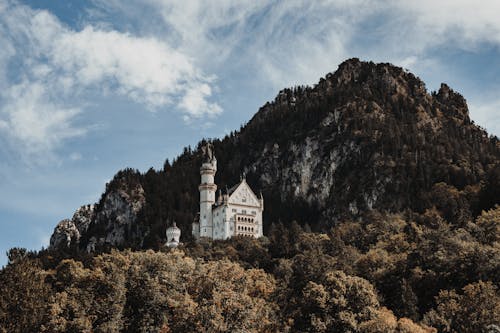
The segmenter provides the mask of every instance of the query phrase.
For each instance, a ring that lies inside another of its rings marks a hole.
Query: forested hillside
[[[264,228],[266,233],[272,223],[281,222],[288,226],[293,220],[316,231],[324,231],[347,219],[357,219],[367,211],[394,212],[411,211],[420,214],[435,207],[451,224],[462,225],[500,201],[500,143],[497,137],[491,136],[469,119],[467,104],[463,97],[443,84],[438,92],[428,93],[423,82],[412,74],[389,64],[377,64],[351,59],[341,64],[336,72],[329,74],[314,87],[297,87],[281,91],[273,102],[265,104],[245,126],[221,139],[211,139],[218,162],[216,182],[220,188],[232,187],[245,172],[248,182],[256,192],[262,191],[265,199]],[[186,240],[190,235],[191,223],[199,208],[198,189],[203,140],[196,148],[185,148],[184,153],[172,161],[166,161],[163,170],[151,169],[143,174],[131,169],[120,171],[108,185],[99,203],[91,210],[86,207],[75,214],[72,228],[65,227],[58,231],[64,243],[70,237],[75,246],[85,249],[113,247],[149,248],[158,249],[165,241],[164,236],[167,220],[176,220]],[[52,246],[59,244],[56,232]]]
[[[226,241],[187,243],[173,251],[113,251],[95,256],[81,253],[75,256],[56,252],[27,253],[14,249],[10,251],[10,262],[0,273],[0,332],[402,332],[406,333],[433,332],[498,332],[500,328],[500,293],[498,286],[500,255],[500,207],[481,214],[476,220],[457,226],[445,221],[435,209],[410,217],[394,214],[369,213],[358,221],[347,221],[332,228],[326,234],[305,232],[297,223],[272,225],[269,236],[261,239],[236,238]]]

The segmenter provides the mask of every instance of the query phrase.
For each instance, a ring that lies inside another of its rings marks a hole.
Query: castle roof
[[[227,189],[227,193],[225,194],[230,195],[239,187],[239,186],[243,181],[243,180],[233,186],[231,188]]]

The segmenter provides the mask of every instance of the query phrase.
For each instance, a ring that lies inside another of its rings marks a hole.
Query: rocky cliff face
[[[92,220],[95,218],[95,205],[86,205],[79,208],[74,214],[71,220],[69,219],[65,219],[58,223],[50,239],[50,249],[54,249],[62,247],[69,247],[72,245],[79,244],[81,236],[86,233]]]
[[[141,210],[145,202],[144,191],[140,184],[131,185],[123,181],[122,187],[108,192],[101,201],[100,208],[92,222],[90,233],[100,230],[100,235],[95,235],[90,237],[86,246],[88,252],[94,251],[96,247],[110,246],[114,247],[118,247],[126,245],[126,241],[129,237],[141,239],[141,234],[136,227],[137,223],[137,215]]]
[[[145,202],[144,190],[139,183],[133,183],[125,178],[115,177],[113,185],[108,187],[101,200],[97,205],[89,205],[80,207],[75,213],[71,220],[66,219],[62,221],[57,225],[51,238],[50,245],[50,249],[67,248],[77,245],[88,252],[93,252],[96,248],[117,247],[126,246],[131,238],[140,240],[144,237],[139,226],[137,219],[139,213],[143,207]],[[137,245],[141,247],[141,242]]]
[[[465,99],[445,84],[437,92],[429,93],[420,79],[400,68],[387,64],[377,64],[351,59],[341,64],[336,72],[329,74],[313,87],[297,87],[281,91],[273,102],[265,104],[244,127],[221,140],[213,140],[219,167],[216,179],[220,189],[235,184],[241,172],[246,172],[247,180],[254,189],[263,191],[266,204],[264,215],[265,228],[274,222],[288,223],[294,220],[311,225],[315,230],[324,230],[339,222],[360,217],[370,210],[421,212],[438,204],[438,198],[453,197],[465,207],[463,216],[456,218],[457,223],[498,202],[498,182],[500,178],[500,146],[497,137],[490,137],[470,120]],[[200,144],[195,150],[188,149],[171,164],[167,161],[162,171],[149,170],[145,175],[132,170],[121,171],[112,182],[98,205],[90,226],[81,238],[80,246],[90,249],[104,245],[142,247],[156,247],[163,242],[163,233],[167,219],[175,219],[182,230],[184,239],[189,238],[189,226],[198,208],[198,186],[201,157]],[[71,224],[66,222],[68,233],[57,231],[65,241],[74,239]]]

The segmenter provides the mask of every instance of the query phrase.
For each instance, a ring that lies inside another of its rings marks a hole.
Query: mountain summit
[[[437,92],[429,93],[421,80],[404,69],[385,63],[363,62],[356,58],[341,63],[336,72],[328,74],[313,87],[300,86],[280,91],[274,101],[266,103],[245,126],[221,139],[211,140],[219,166],[216,181],[223,186],[235,183],[243,171],[252,189],[261,190],[266,201],[264,231],[273,223],[289,224],[294,220],[315,230],[327,230],[338,223],[359,218],[372,211],[418,213],[434,208],[452,223],[460,224],[498,203],[500,183],[500,146],[498,138],[492,137],[470,120],[466,100],[444,83]],[[175,220],[186,238],[190,238],[191,224],[198,210],[199,169],[202,160],[201,141],[195,149],[188,148],[171,163],[167,160],[162,171],[150,170],[143,174],[129,168],[118,172],[97,204],[80,208],[72,219],[63,221],[57,226],[51,239],[51,248],[76,247],[90,251],[110,247],[157,248],[165,243],[164,232],[168,220]]]

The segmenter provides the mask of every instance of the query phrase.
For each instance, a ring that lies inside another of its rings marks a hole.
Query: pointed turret
[[[166,233],[167,239],[166,246],[173,248],[173,247],[177,247],[179,244],[180,237],[181,233],[181,230],[176,226],[176,222],[174,221],[171,227],[167,228]]]

